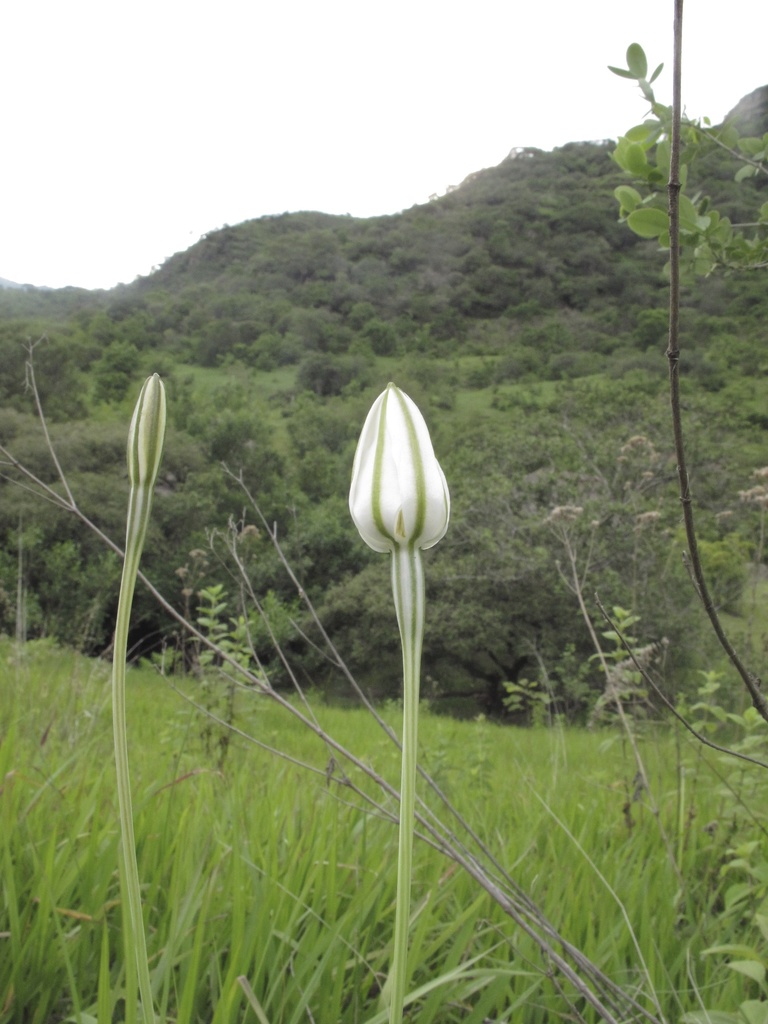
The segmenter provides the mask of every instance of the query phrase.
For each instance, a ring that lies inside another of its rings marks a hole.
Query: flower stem
[[[407,981],[407,962],[414,823],[420,671],[424,626],[425,588],[421,552],[412,543],[394,547],[392,564],[392,584],[403,653],[403,728],[398,865],[396,909],[391,980],[390,1024],[401,1024]]]
[[[141,551],[143,547],[153,488],[138,486],[131,489],[129,501],[126,546],[119,598],[115,634],[112,678],[113,704],[113,725],[118,801],[121,831],[123,887],[128,906],[124,919],[124,945],[127,958],[135,957],[143,1014],[144,1024],[151,1024],[155,1021],[141,904],[141,898],[133,822],[130,780],[128,760],[125,700],[127,646],[130,616]]]

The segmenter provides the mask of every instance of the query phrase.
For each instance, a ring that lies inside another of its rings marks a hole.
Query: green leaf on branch
[[[762,138],[752,137],[743,137],[738,140],[738,147],[743,153],[752,158],[760,158],[764,153],[766,147],[766,143]]]
[[[632,76],[638,79],[646,79],[648,67],[646,57],[643,49],[638,43],[632,43],[628,48],[626,54],[627,64]]]
[[[745,164],[734,176],[734,180],[737,182],[741,182],[748,178],[755,176],[757,173],[757,168],[749,164]]]
[[[650,144],[654,141],[654,135],[656,132],[656,128],[653,123],[645,123],[635,126],[625,133],[624,137],[631,142]]]
[[[641,176],[647,176],[649,167],[645,150],[643,146],[638,143],[630,143],[626,148],[624,156],[626,168],[631,173]]]
[[[613,73],[620,77],[634,80],[636,76],[635,76],[630,72],[624,69],[619,68],[612,66],[608,66],[608,69]]]
[[[736,148],[739,140],[739,135],[737,129],[732,125],[724,125],[720,131],[714,133],[713,137],[718,139],[725,147],[732,149]]]
[[[733,229],[729,218],[720,218],[716,211],[713,211],[711,218],[712,229],[711,234],[714,239],[722,245],[726,245],[730,244],[733,238]]]
[[[679,214],[680,226],[683,231],[694,232],[700,230],[698,211],[689,197],[681,193],[679,200]]]
[[[669,229],[669,219],[667,213],[656,208],[647,207],[631,212],[627,218],[627,223],[633,232],[643,238],[656,238]]]
[[[630,186],[620,185],[614,191],[614,195],[620,205],[622,216],[633,211],[642,204],[642,198],[639,192]]]

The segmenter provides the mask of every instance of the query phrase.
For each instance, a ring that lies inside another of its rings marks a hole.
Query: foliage
[[[453,494],[453,521],[443,549],[431,553],[424,682],[435,707],[504,717],[505,684],[537,679],[567,718],[583,721],[604,686],[571,593],[557,570],[563,547],[547,521],[554,508],[571,505],[585,510],[571,535],[592,592],[641,616],[647,642],[670,639],[666,662],[670,688],[685,688],[708,661],[694,594],[678,559],[677,505],[665,403],[660,393],[665,338],[664,281],[654,244],[625,230],[611,214],[609,196],[625,183],[606,143],[572,143],[554,151],[515,150],[498,166],[471,176],[447,196],[392,217],[361,219],[306,213],[269,217],[213,232],[148,277],[106,293],[0,291],[0,442],[53,488],[62,488],[23,383],[30,345],[52,439],[79,505],[117,542],[124,533],[124,425],[141,375],[160,369],[168,389],[169,436],[145,555],[147,574],[182,612],[197,591],[227,583],[228,546],[217,542],[234,526],[253,593],[291,609],[297,595],[238,481],[240,475],[349,664],[375,696],[396,696],[400,668],[390,609],[380,606],[378,567],[356,541],[345,504],[357,430],[374,395],[392,379],[423,408]],[[735,496],[754,466],[763,464],[768,365],[761,357],[766,292],[754,274],[686,286],[683,325],[694,344],[685,368],[696,498],[708,517],[702,547],[718,578],[717,600],[738,613],[744,564],[757,548],[755,517],[732,514]],[[23,617],[29,636],[53,636],[93,653],[110,647],[118,562],[61,512],[0,479],[0,629],[12,635]],[[176,629],[139,586],[131,638],[136,654],[177,648]],[[283,638],[303,672],[330,695],[344,684],[311,643],[313,625],[297,611],[297,630]],[[715,147],[690,164],[721,210],[734,210],[739,194],[759,188],[759,178],[734,184],[721,176]],[[204,552],[193,585],[181,575],[193,551]],[[232,603],[225,617],[248,621],[248,609]],[[768,128],[758,105],[749,138]],[[275,658],[267,668],[278,686],[287,680]]]
[[[768,267],[768,133],[763,130],[768,104],[768,85],[743,100],[720,126],[712,126],[710,120],[684,118],[681,127],[680,184],[684,187],[679,199],[680,244],[694,273],[708,275],[717,269],[740,270]],[[657,101],[651,86],[663,69],[661,64],[648,79],[648,64],[644,51],[636,42],[627,49],[627,69],[610,68],[616,75],[636,81],[650,106],[650,116],[619,139],[613,157],[619,166],[644,188],[645,195],[629,185],[620,185],[613,191],[628,226],[640,238],[656,238],[663,249],[669,249],[669,222],[665,191],[669,179],[672,109]],[[730,169],[734,182],[742,186],[734,204],[731,190],[723,188],[720,181]],[[716,197],[704,193],[716,187]],[[744,134],[756,128],[760,135]]]
[[[223,616],[227,607],[226,592],[222,584],[215,584],[200,591],[198,596],[201,602],[197,609],[196,623],[203,635],[223,653],[233,658],[237,664],[247,666],[251,659],[251,646],[243,623],[232,619],[228,624]],[[201,667],[209,666],[218,658],[221,665],[220,656],[210,648],[204,647],[198,652],[197,659]]]
[[[540,683],[536,680],[521,679],[518,683],[506,682],[503,685],[507,695],[503,700],[503,704],[507,712],[516,717],[522,714],[529,714],[532,725],[544,725],[548,720],[548,713],[553,701],[552,697],[542,690]]]

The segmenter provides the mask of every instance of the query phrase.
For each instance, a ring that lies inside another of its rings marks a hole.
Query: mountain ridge
[[[326,227],[338,227],[344,223],[375,223],[391,221],[438,203],[443,203],[475,186],[489,175],[493,175],[510,162],[524,158],[535,160],[577,146],[593,146],[607,150],[615,144],[612,140],[583,140],[569,142],[552,150],[541,150],[534,147],[514,147],[498,165],[471,172],[457,186],[452,186],[442,195],[434,195],[425,203],[415,204],[406,210],[368,218],[359,218],[338,214],[328,214],[321,211],[301,210],[246,219],[236,225],[224,225],[210,230],[192,245],[169,256],[148,275],[139,275],[130,283],[117,285],[110,289],[84,289],[74,286],[58,289],[16,282],[9,279],[0,278],[0,290],[9,290],[45,292],[87,292],[100,297],[124,292],[125,289],[144,288],[163,283],[173,276],[177,267],[192,266],[198,262],[196,255],[184,256],[202,248],[207,249],[203,261],[210,259],[213,246],[219,246],[222,240],[234,230],[261,222],[265,223],[292,218],[323,220]],[[768,85],[764,85],[743,96],[726,116],[724,123],[734,123],[743,134],[761,134],[768,129]]]

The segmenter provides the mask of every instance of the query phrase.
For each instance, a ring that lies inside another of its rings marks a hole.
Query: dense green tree
[[[648,642],[668,639],[666,686],[679,687],[704,656],[693,593],[677,557],[679,512],[664,393],[667,288],[656,243],[634,235],[619,223],[611,194],[627,182],[611,156],[613,144],[577,143],[553,151],[521,150],[437,200],[391,217],[363,219],[306,213],[269,217],[214,231],[146,278],[108,293],[0,291],[0,441],[51,486],[61,488],[25,385],[30,344],[35,346],[36,379],[59,455],[79,504],[117,542],[123,537],[127,485],[124,450],[131,397],[146,373],[160,369],[166,380],[171,424],[143,565],[178,608],[194,611],[197,589],[218,584],[232,568],[226,548],[235,543],[254,589],[311,628],[264,526],[236,476],[255,498],[336,642],[365,687],[380,695],[397,695],[400,655],[385,566],[362,546],[347,515],[346,498],[355,440],[374,395],[392,378],[419,404],[428,421],[454,497],[451,529],[430,560],[424,690],[437,705],[502,713],[505,682],[546,681],[563,712],[579,718],[603,685],[569,571],[571,557],[583,572],[586,608],[596,620],[593,591],[640,616],[638,632]],[[717,580],[716,597],[736,612],[747,557],[761,557],[757,513],[737,500],[753,470],[765,464],[768,364],[762,354],[766,301],[762,280],[753,275],[687,282],[683,296],[686,402],[696,499],[704,511],[703,550]],[[20,536],[29,635],[47,633],[95,652],[109,646],[118,564],[75,520],[8,482],[8,465],[0,482],[0,630],[15,630]],[[284,639],[306,679],[334,689],[338,678],[313,644],[286,629]],[[133,640],[146,651],[175,628],[139,587]],[[712,149],[697,164],[713,198],[736,214],[740,184],[729,180]]]
[[[113,341],[105,348],[102,357],[94,364],[93,371],[95,379],[94,397],[97,401],[118,403],[124,398],[129,388],[136,380],[139,354],[135,345],[126,341]]]

